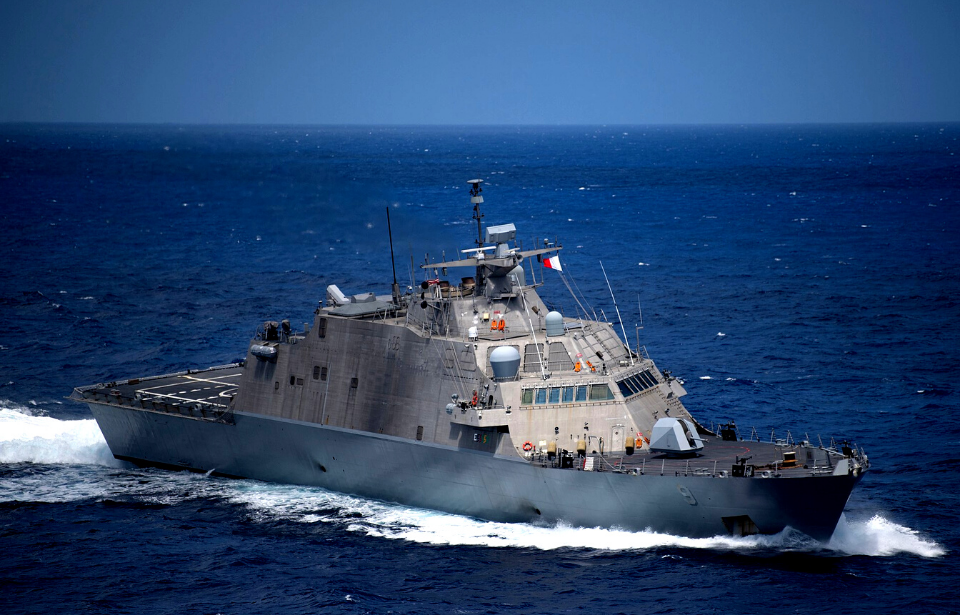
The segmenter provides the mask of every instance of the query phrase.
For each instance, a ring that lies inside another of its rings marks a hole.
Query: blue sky
[[[960,117],[960,1],[642,1],[410,1],[270,2],[182,0],[0,0],[0,121],[339,124],[660,124],[959,121]]]

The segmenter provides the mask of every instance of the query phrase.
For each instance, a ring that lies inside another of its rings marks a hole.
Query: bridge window
[[[533,389],[522,389],[521,405],[529,405],[533,403],[533,399],[534,391]]]
[[[546,397],[547,389],[543,388],[538,388],[540,389],[536,389],[535,399],[535,403],[539,405],[540,404],[546,404]]]
[[[629,397],[640,393],[654,387],[658,384],[655,377],[648,369],[644,371],[630,376],[622,380],[617,381],[617,384],[624,397]]]
[[[577,402],[583,402],[587,400],[587,386],[577,386],[576,389],[575,398]]]
[[[555,404],[560,402],[560,398],[561,388],[554,387],[549,390],[549,403]]]
[[[564,387],[562,394],[562,403],[572,403],[574,398],[574,387]]]

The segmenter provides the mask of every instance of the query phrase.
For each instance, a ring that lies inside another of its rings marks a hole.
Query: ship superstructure
[[[115,457],[141,464],[215,472],[223,475],[319,486],[348,493],[500,521],[527,521],[656,530],[694,536],[780,532],[787,525],[820,539],[831,536],[851,490],[869,465],[866,455],[856,446],[775,440],[769,443],[741,439],[733,424],[713,432],[697,422],[680,401],[686,394],[681,381],[658,369],[642,348],[631,349],[608,322],[589,317],[584,309],[569,317],[548,308],[536,290],[533,262],[558,269],[560,245],[544,244],[522,251],[514,224],[481,225],[481,180],[470,181],[478,243],[457,260],[423,264],[427,280],[401,294],[395,278],[390,295],[346,294],[334,283],[327,288],[325,302],[301,331],[285,320],[260,326],[243,363],[175,374],[81,387],[71,397],[88,403]],[[449,281],[450,269],[467,274]]]

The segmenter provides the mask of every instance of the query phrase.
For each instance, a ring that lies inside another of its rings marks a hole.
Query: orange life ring
[[[474,389],[471,405],[475,407],[478,403],[478,392]]]
[[[523,449],[526,453],[527,452],[531,451],[534,447],[534,446],[531,441],[526,441],[523,445]]]
[[[500,320],[498,324],[498,331],[504,331],[505,327],[505,322],[504,320]]]

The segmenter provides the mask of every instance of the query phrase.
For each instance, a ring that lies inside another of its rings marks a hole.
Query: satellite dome
[[[520,364],[520,354],[516,347],[510,346],[499,346],[492,351],[490,355],[490,362],[494,375],[494,379],[498,381],[505,380],[509,380],[515,378],[518,372]]]
[[[565,331],[562,314],[556,311],[550,311],[545,318],[546,336],[560,336],[564,335]]]

